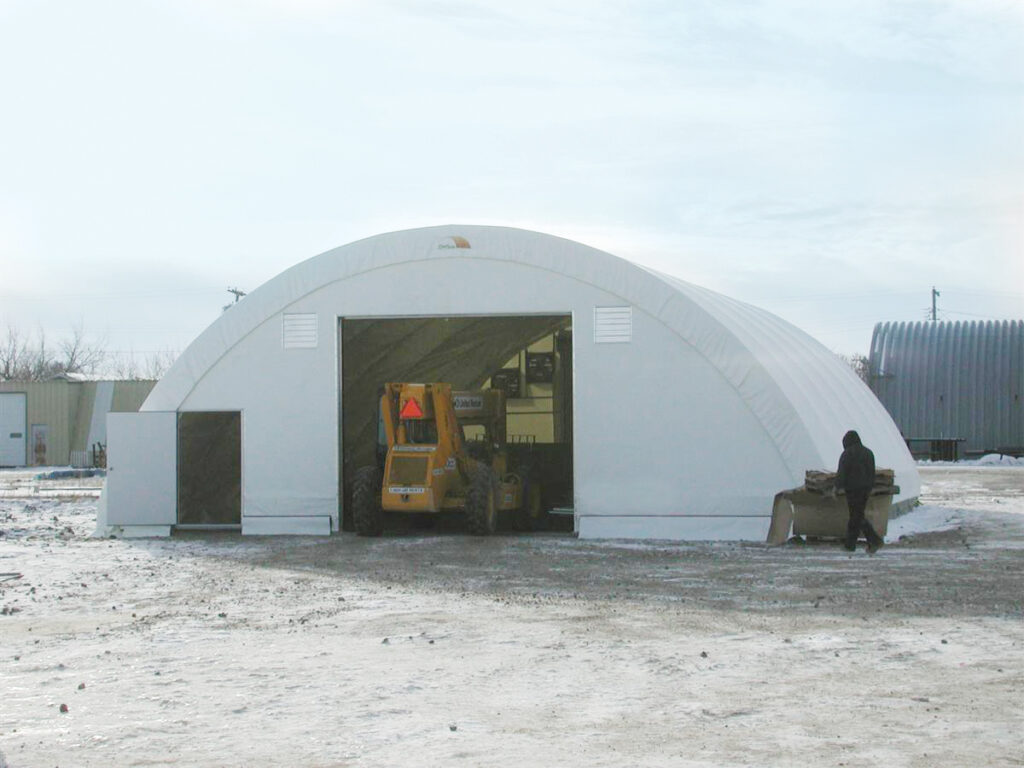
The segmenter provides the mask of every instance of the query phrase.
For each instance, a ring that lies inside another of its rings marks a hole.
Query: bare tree
[[[69,335],[54,347],[48,344],[46,333],[41,328],[34,338],[24,334],[14,326],[8,325],[0,343],[0,380],[44,381],[60,375],[79,374],[87,376],[96,374],[107,358],[102,342],[89,342],[81,325],[73,327]]]
[[[108,355],[104,348],[102,341],[92,342],[87,341],[82,325],[79,324],[72,328],[71,335],[63,340],[59,345],[61,355],[58,364],[64,368],[65,372],[89,374],[96,372],[106,360]]]
[[[179,353],[171,350],[162,350],[139,357],[133,352],[112,358],[105,367],[106,374],[116,379],[127,380],[142,380],[161,379],[177,358]]]
[[[53,357],[52,352],[48,350],[45,332],[39,328],[36,346],[30,349],[30,380],[41,381],[49,379],[61,373],[58,362]]]
[[[140,372],[140,365],[133,352],[115,356],[108,364],[106,368],[106,374],[114,379],[123,380],[138,380],[144,378]]]
[[[149,355],[146,359],[146,366],[144,371],[146,379],[160,379],[167,372],[177,359],[180,353],[172,350],[163,350]]]
[[[838,354],[839,358],[849,366],[865,384],[870,385],[870,362],[868,357],[862,354],[855,353],[850,355]]]
[[[27,377],[29,352],[27,340],[12,326],[8,326],[0,344],[0,380],[19,380]]]

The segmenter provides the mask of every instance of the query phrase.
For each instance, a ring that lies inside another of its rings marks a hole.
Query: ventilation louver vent
[[[594,343],[630,343],[632,338],[632,307],[627,306],[623,307],[594,307]]]
[[[283,314],[283,348],[288,349],[309,349],[318,347],[318,316],[314,314]]]

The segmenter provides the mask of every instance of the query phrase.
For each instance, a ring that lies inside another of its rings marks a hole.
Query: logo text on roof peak
[[[469,241],[465,238],[460,236],[451,236],[443,239],[438,245],[438,249],[448,249],[463,248],[467,249],[471,248]]]

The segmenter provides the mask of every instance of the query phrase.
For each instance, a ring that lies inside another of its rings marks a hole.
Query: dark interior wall
[[[178,416],[178,525],[237,525],[241,523],[241,414],[237,412],[184,412]]]
[[[375,457],[378,390],[384,383],[394,381],[449,382],[457,389],[477,389],[513,355],[543,337],[571,325],[571,317],[567,315],[499,316],[341,319],[341,349],[343,477],[351,478],[357,468],[374,463]]]

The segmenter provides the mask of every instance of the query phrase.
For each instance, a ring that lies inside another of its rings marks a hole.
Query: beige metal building
[[[55,379],[47,382],[28,382],[8,381],[0,382],[0,466],[93,466],[106,446],[106,414],[113,412],[136,412],[156,383],[152,380],[130,381],[81,381],[69,379]]]

